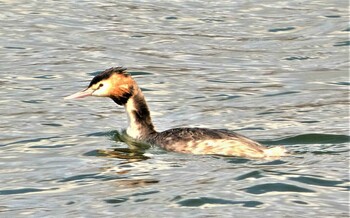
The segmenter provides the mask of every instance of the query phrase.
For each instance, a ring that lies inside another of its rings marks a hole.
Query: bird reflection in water
[[[104,150],[100,149],[91,151],[86,153],[85,155],[88,156],[97,156],[111,158],[116,158],[125,160],[129,160],[126,162],[133,162],[145,160],[149,159],[150,157],[144,155],[146,150],[150,148],[151,146],[152,145],[142,142],[141,142],[127,135],[125,130],[124,130],[120,132],[118,131],[113,131],[109,133],[111,140],[118,142],[122,142],[128,145],[127,149],[126,147],[108,149]]]

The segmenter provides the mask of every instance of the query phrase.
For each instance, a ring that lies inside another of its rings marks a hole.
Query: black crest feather
[[[127,75],[127,71],[126,73],[127,68],[123,67],[114,67],[107,69],[95,76],[91,81],[88,87],[90,87],[95,84],[101,81],[109,78],[109,77],[115,73],[119,74],[123,74]]]

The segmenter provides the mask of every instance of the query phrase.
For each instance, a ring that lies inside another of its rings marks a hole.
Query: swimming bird
[[[128,116],[128,120],[129,124],[126,130],[127,135],[139,141],[151,144],[162,148],[169,151],[184,153],[217,155],[243,157],[248,158],[264,158],[286,156],[286,150],[279,146],[271,148],[266,147],[257,142],[237,133],[231,131],[220,129],[198,128],[177,128],[171,129],[161,132],[156,131],[151,118],[150,111],[143,94],[140,88],[130,74],[122,67],[113,67],[105,70],[94,77],[87,88],[81,91],[66,97],[65,99],[71,99],[82,98],[90,96],[109,97],[117,104],[124,107]]]

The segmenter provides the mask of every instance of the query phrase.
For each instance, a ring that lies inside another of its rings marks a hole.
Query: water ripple
[[[178,205],[182,207],[202,207],[200,206],[209,207],[226,205],[241,205],[244,207],[254,207],[252,208],[258,207],[264,203],[257,201],[238,201],[228,200],[220,198],[201,197],[199,198],[195,198],[182,200],[177,202]]]
[[[58,188],[48,188],[50,189],[45,188],[41,189],[37,188],[23,188],[19,189],[14,189],[0,190],[0,195],[14,195],[18,194],[19,195],[28,193],[41,192],[49,191],[54,190],[58,190]]]
[[[342,186],[338,186],[344,183],[343,181],[330,180],[317,178],[312,177],[308,176],[299,176],[297,177],[290,177],[289,180],[296,181],[307,184],[320,186],[331,187],[344,187]],[[347,188],[349,188],[348,185]]]
[[[99,174],[80,174],[82,175],[77,175],[69,177],[59,180],[57,181],[60,182],[85,182],[95,180],[105,181],[119,179],[117,178],[122,178],[119,176],[101,175]]]
[[[270,192],[278,194],[279,193],[287,192],[306,193],[313,193],[316,191],[309,189],[305,188],[294,185],[283,183],[268,183],[264,184],[256,185],[243,189],[241,189],[248,193],[253,194],[259,195],[263,194],[270,193]]]
[[[312,134],[304,134],[288,137],[282,139],[267,141],[260,141],[264,144],[275,145],[286,145],[305,144],[335,144],[346,143],[350,142],[350,136],[346,135],[326,134],[322,134],[314,133]]]

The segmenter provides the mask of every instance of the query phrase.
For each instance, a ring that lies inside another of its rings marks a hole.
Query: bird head
[[[87,97],[89,96],[108,97],[112,98],[116,103],[120,105],[124,105],[127,101],[134,93],[134,88],[136,85],[135,81],[132,78],[126,71],[126,68],[118,67],[113,67],[115,68],[110,68],[100,73],[93,78],[90,83],[88,87],[82,91],[80,91],[64,98],[65,99],[74,99]]]

